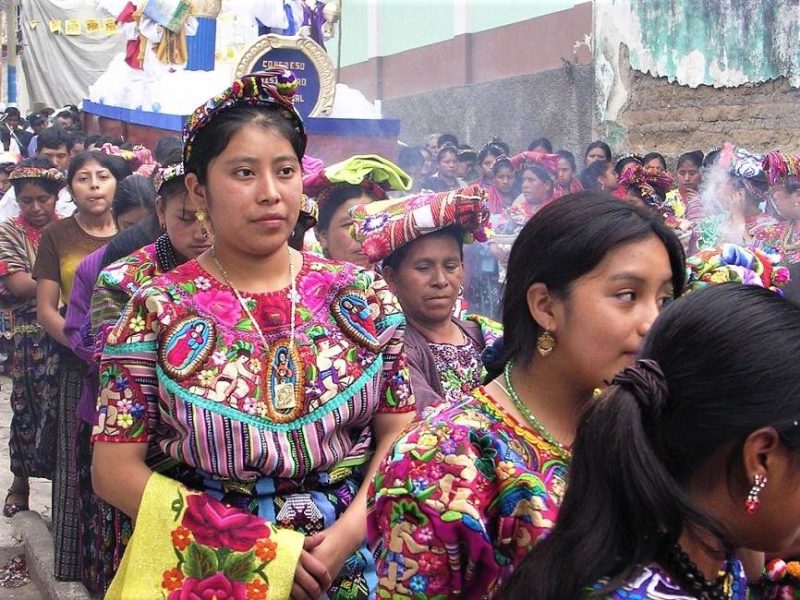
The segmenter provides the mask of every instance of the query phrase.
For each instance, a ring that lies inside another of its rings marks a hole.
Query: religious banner
[[[81,24],[80,20],[76,19],[69,19],[64,21],[64,31],[66,35],[73,36],[78,36],[82,34]]]
[[[49,21],[48,26],[49,24],[49,29],[51,33],[58,33],[62,31],[62,21],[59,19],[54,19]]]
[[[117,33],[118,29],[116,21],[114,17],[104,18],[103,25],[103,30],[105,35],[113,35]]]
[[[101,24],[99,19],[94,18],[90,18],[85,20],[85,29],[88,34],[96,34],[100,33],[101,28]]]
[[[297,36],[284,36],[270,34],[260,37],[245,51],[236,68],[235,75],[238,78],[248,73],[260,71],[275,67],[283,67],[293,71],[299,84],[299,88],[293,99],[297,109],[302,117],[317,117],[329,114],[333,107],[336,83],[333,64],[325,50],[310,38]]]

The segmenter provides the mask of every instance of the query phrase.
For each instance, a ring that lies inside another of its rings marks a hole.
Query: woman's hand
[[[326,531],[306,538],[296,570],[291,595],[291,600],[315,600],[325,593],[332,582],[331,572],[321,558],[314,551],[320,547],[326,539]]]

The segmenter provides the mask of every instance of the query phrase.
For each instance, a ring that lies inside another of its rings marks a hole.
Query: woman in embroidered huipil
[[[380,597],[406,596],[420,599],[455,597],[474,599],[492,597],[529,550],[555,524],[568,479],[571,448],[579,416],[597,388],[634,360],[645,333],[665,302],[682,291],[685,270],[681,244],[659,218],[605,194],[585,192],[564,197],[546,206],[523,228],[511,252],[504,304],[504,347],[489,367],[489,383],[458,403],[443,404],[402,434],[385,460],[374,482],[368,535],[377,545]]]
[[[794,580],[795,568],[782,561],[769,565],[764,575],[779,582],[778,589],[749,589],[741,558],[754,551],[772,553],[796,547],[800,525],[800,475],[796,468],[800,446],[800,399],[795,392],[800,371],[796,356],[800,349],[800,307],[757,285],[725,284],[690,293],[667,308],[647,335],[639,360],[616,376],[607,392],[592,402],[578,429],[570,480],[560,517],[551,535],[530,553],[501,594],[509,600],[635,600],[744,600],[748,598],[796,598],[796,592],[780,584]]]
[[[298,218],[302,185],[300,166],[306,140],[303,125],[288,96],[298,85],[290,71],[280,69],[246,76],[193,113],[184,135],[185,182],[189,198],[215,237],[210,251],[153,280],[150,286],[137,292],[108,336],[101,362],[101,386],[94,452],[94,483],[99,495],[137,519],[137,525],[110,594],[169,595],[212,593],[258,597],[317,597],[326,591],[329,597],[367,598],[377,585],[372,554],[365,546],[366,477],[370,477],[392,440],[413,415],[414,407],[403,350],[404,318],[384,282],[371,271],[292,250],[286,244]],[[152,472],[146,463],[148,442],[175,464],[166,472],[185,486]],[[146,559],[151,567],[142,570],[138,561]]]
[[[36,313],[36,285],[31,276],[43,227],[58,219],[55,209],[58,192],[66,183],[64,176],[46,159],[35,158],[24,161],[10,175],[20,209],[20,215],[0,224],[0,289],[10,308],[10,325],[13,344],[11,377],[12,381],[11,402],[12,413],[10,445],[11,470],[14,475],[14,481],[6,499],[3,513],[7,518],[28,507],[29,477],[52,477],[52,465],[37,452],[37,439],[43,419],[41,398],[44,394],[46,380],[46,361],[50,346],[49,337],[38,323]]]

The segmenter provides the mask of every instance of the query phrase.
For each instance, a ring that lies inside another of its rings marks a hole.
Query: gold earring
[[[552,352],[556,345],[556,341],[550,330],[544,330],[537,339],[537,349],[542,357],[547,357]]]
[[[207,214],[205,210],[201,208],[196,211],[195,216],[197,220],[201,225],[200,234],[203,239],[208,239],[209,235],[208,229],[205,224],[207,219]]]

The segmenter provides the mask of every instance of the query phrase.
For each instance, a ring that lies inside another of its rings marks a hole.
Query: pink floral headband
[[[160,193],[161,188],[164,184],[185,174],[184,166],[182,162],[180,163],[175,163],[166,165],[158,169],[154,177],[154,186],[156,191]]]

